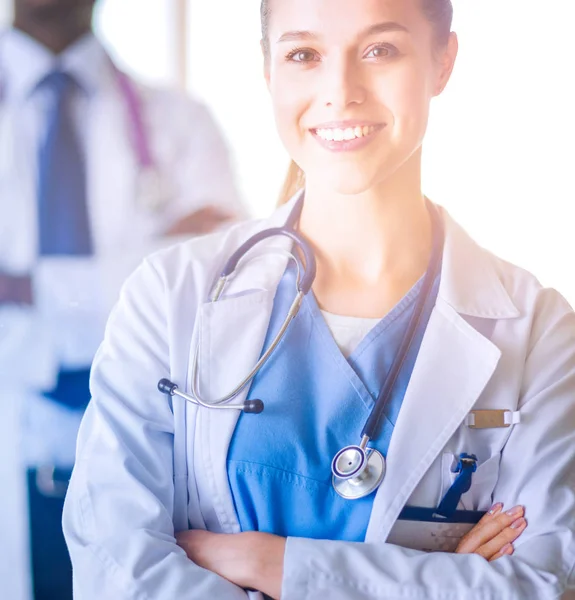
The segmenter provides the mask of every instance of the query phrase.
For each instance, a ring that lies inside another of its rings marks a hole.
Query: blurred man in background
[[[242,215],[231,172],[227,149],[207,109],[179,93],[144,88],[119,71],[90,30],[95,0],[14,0],[14,27],[0,34],[0,451],[2,458],[0,469],[0,598],[26,600],[32,593],[36,600],[66,600],[72,597],[71,569],[61,530],[62,504],[74,459],[77,428],[89,398],[88,380],[91,361],[102,337],[105,321],[125,278],[145,255],[173,236],[204,233]]]

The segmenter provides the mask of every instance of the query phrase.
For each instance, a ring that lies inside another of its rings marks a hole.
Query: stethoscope
[[[441,267],[444,233],[440,215],[432,203],[427,202],[433,226],[433,242],[430,262],[422,283],[422,287],[406,332],[371,413],[362,431],[360,445],[345,446],[334,457],[331,464],[332,484],[336,492],[345,499],[359,499],[371,494],[380,486],[385,475],[386,466],[385,457],[376,449],[367,445],[377,437],[382,420],[390,403],[397,379],[413,344],[424,314],[426,305],[432,293],[434,283]],[[262,413],[264,406],[260,399],[248,400],[239,405],[229,403],[248,385],[268,361],[284,336],[289,325],[298,313],[304,297],[312,287],[316,272],[316,261],[310,245],[294,230],[303,209],[304,196],[302,192],[283,227],[267,229],[256,234],[239,247],[226,263],[218,279],[212,289],[211,302],[216,302],[220,299],[227,284],[240,263],[256,245],[269,238],[280,236],[288,237],[303,255],[304,263],[292,253],[287,253],[297,266],[296,296],[279,331],[249,374],[228,394],[216,400],[208,401],[200,393],[198,381],[199,343],[195,344],[192,362],[191,395],[181,392],[177,385],[167,379],[159,380],[158,390],[171,396],[178,396],[197,405],[211,409],[232,409],[254,414]]]
[[[136,184],[136,199],[138,205],[148,211],[156,213],[164,209],[171,199],[172,193],[167,180],[154,157],[145,123],[143,103],[134,83],[128,75],[119,69],[109,56],[108,58],[115,80],[126,108],[130,141],[138,167],[138,174]],[[2,69],[0,64],[0,109],[5,100],[6,92],[5,77],[2,76]],[[0,138],[4,137],[4,132],[7,126],[3,121],[10,118],[6,115],[2,116],[0,111]],[[7,148],[6,152],[0,152],[0,160],[4,154],[9,154],[11,149]]]

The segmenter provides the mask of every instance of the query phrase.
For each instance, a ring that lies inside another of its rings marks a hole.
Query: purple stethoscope
[[[374,492],[382,483],[386,468],[385,457],[376,449],[367,445],[378,437],[381,421],[385,416],[400,372],[411,349],[425,312],[425,307],[433,292],[433,285],[441,267],[444,240],[443,225],[437,208],[428,201],[428,208],[433,226],[433,244],[431,257],[413,313],[401,344],[362,432],[360,444],[343,447],[333,458],[331,465],[333,487],[340,496],[350,500],[362,498]],[[216,302],[220,299],[228,281],[233,275],[242,259],[260,242],[278,236],[289,238],[303,256],[303,261],[293,253],[287,253],[297,266],[296,295],[283,323],[270,345],[250,372],[231,392],[219,399],[209,401],[201,396],[198,383],[199,348],[197,343],[193,354],[191,380],[191,395],[181,392],[176,384],[167,379],[162,379],[158,384],[159,391],[170,396],[178,396],[194,404],[211,409],[232,409],[258,415],[265,409],[261,399],[247,400],[240,404],[229,404],[248,385],[273,354],[289,326],[298,313],[305,295],[311,290],[316,272],[316,263],[313,251],[305,239],[295,230],[303,207],[304,195],[302,192],[284,226],[261,231],[242,244],[227,261],[211,293],[211,302]]]
[[[153,155],[146,129],[144,119],[144,110],[141,97],[137,92],[134,82],[110,60],[118,86],[125,102],[132,145],[139,167],[138,196],[143,207],[153,212],[158,211],[164,207],[169,199],[169,193],[167,184]]]
[[[128,124],[128,133],[133,151],[136,158],[139,172],[138,176],[136,193],[139,205],[152,212],[157,212],[164,208],[168,202],[171,194],[169,187],[153,154],[148,133],[146,129],[142,99],[136,88],[135,84],[129,76],[118,68],[109,56],[109,64],[112,66],[114,77],[125,105]],[[0,107],[4,101],[5,95],[5,84],[0,72]]]

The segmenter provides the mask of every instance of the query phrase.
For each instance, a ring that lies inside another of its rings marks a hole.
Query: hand
[[[521,534],[526,529],[527,523],[524,518],[524,507],[518,506],[507,512],[502,512],[503,504],[498,503],[487,513],[483,517],[475,527],[462,538],[455,553],[468,554],[473,553],[478,554],[491,562],[504,556],[513,554],[514,550],[513,543]]]
[[[196,235],[208,233],[214,230],[219,226],[233,219],[234,215],[215,206],[208,205],[182,218],[169,229],[166,233],[167,236],[186,235]]]
[[[176,535],[177,544],[184,549],[189,559],[197,565],[217,574],[242,588],[251,588],[265,593],[276,600],[280,598],[283,573],[283,565],[285,549],[285,539],[274,535],[257,532],[248,532],[236,534],[219,534],[198,530],[182,532]]]
[[[30,277],[26,276],[12,276],[0,271],[0,305],[7,304],[18,304],[33,305],[32,288],[32,283]]]

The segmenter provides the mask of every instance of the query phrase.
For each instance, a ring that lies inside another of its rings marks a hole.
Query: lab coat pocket
[[[476,472],[473,474],[471,487],[469,491],[462,495],[460,503],[458,510],[475,510],[484,511],[489,510],[493,503],[493,491],[498,481],[500,460],[500,454],[498,453],[478,465]],[[457,459],[453,453],[444,453],[442,460],[442,498],[458,476],[457,473],[452,472],[452,468],[456,463]]]
[[[264,342],[273,300],[273,293],[266,290],[256,290],[248,294],[225,298],[212,303],[205,303],[200,307],[197,336],[192,343],[188,373],[188,384],[190,384],[193,372],[193,360],[196,352],[195,343],[197,338],[198,348],[198,369],[199,388],[207,399],[212,400],[228,394],[247,375],[257,362]]]
[[[432,509],[422,509],[415,507],[406,507],[392,529],[386,542],[405,548],[419,550],[425,552],[454,552],[463,536],[469,532],[478,521],[481,515],[476,512],[460,511],[451,519],[445,520],[434,514]]]

